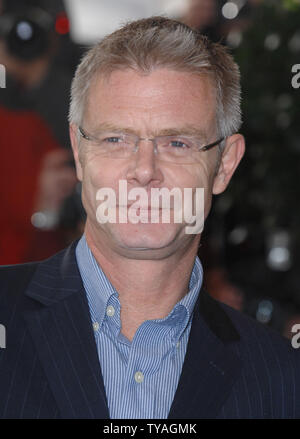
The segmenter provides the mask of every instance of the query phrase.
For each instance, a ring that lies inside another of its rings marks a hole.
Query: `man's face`
[[[210,210],[212,192],[218,193],[224,190],[229,180],[223,179],[223,183],[215,178],[218,148],[203,152],[198,152],[199,157],[196,163],[182,164],[160,161],[156,155],[152,142],[140,141],[138,150],[129,158],[117,158],[103,157],[98,147],[93,146],[89,141],[82,140],[78,151],[74,126],[71,132],[78,176],[82,183],[82,191],[83,203],[87,213],[87,229],[95,241],[124,256],[141,259],[159,259],[192,245],[197,247],[200,235],[190,235],[185,232],[186,222],[177,223],[173,220],[168,223],[158,222],[115,224],[108,222],[102,225],[97,221],[96,213],[99,202],[96,198],[97,191],[102,188],[112,188],[116,194],[118,210],[119,196],[119,180],[126,180],[128,192],[133,188],[144,188],[150,196],[151,188],[181,188],[192,188],[195,196],[195,188],[204,188],[205,218]],[[131,131],[144,138],[151,138],[173,130],[185,132],[192,129],[202,132],[208,144],[216,140],[215,105],[216,100],[214,90],[208,77],[165,69],[158,69],[147,75],[129,69],[121,71],[114,71],[109,77],[97,76],[92,83],[82,126],[88,133],[97,134],[102,126],[113,126],[122,131]]]

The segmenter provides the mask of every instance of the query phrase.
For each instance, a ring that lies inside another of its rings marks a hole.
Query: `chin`
[[[119,247],[130,250],[138,249],[143,250],[159,249],[171,246],[182,230],[182,225],[178,224],[142,224],[144,223],[133,224],[127,223],[129,224],[120,224],[110,225],[109,232],[115,244]]]

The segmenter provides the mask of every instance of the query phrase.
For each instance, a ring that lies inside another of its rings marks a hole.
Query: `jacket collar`
[[[25,293],[24,317],[37,351],[51,390],[57,403],[62,418],[85,418],[108,419],[109,415],[104,385],[86,296],[76,262],[75,249],[78,242],[74,242],[70,247],[49,259],[39,264]]]
[[[221,306],[202,289],[195,308],[191,330],[182,372],[168,418],[173,419],[179,419],[184,418],[188,419],[215,418],[229,395],[233,385],[241,373],[242,365],[241,359],[233,351],[232,347],[240,338],[231,321]]]
[[[76,260],[75,251],[78,240],[75,240],[69,247],[48,259],[39,263],[35,273],[25,293],[29,297],[36,300],[45,306],[49,306],[67,298],[82,288],[82,283]]]

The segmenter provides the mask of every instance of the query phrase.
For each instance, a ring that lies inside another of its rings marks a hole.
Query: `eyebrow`
[[[165,128],[161,130],[155,131],[150,135],[155,137],[160,136],[176,136],[180,135],[196,137],[207,141],[207,134],[201,129],[192,125],[185,125],[181,127],[171,128]],[[109,123],[100,123],[95,130],[95,135],[100,132],[124,133],[127,134],[139,135],[136,130],[130,127],[125,127],[117,126],[113,124]]]

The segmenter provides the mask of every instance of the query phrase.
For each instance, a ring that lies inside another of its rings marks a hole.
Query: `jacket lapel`
[[[242,365],[240,358],[234,353],[230,345],[233,341],[239,341],[239,336],[228,317],[219,304],[202,290],[196,304],[185,360],[183,365],[182,372],[168,418],[172,419],[191,418],[189,419],[215,418],[229,395],[233,385],[240,374]]]
[[[109,414],[101,370],[100,366],[86,297],[77,266],[75,255],[76,241],[67,250],[40,264],[29,285],[26,292],[24,316],[54,397],[60,410],[61,418],[109,418]]]
[[[37,269],[26,291],[24,316],[53,394],[56,400],[62,418],[95,418],[109,419],[109,413],[103,380],[86,297],[76,262],[75,251],[76,241],[67,250],[39,264]],[[173,419],[215,418],[229,395],[233,385],[240,373],[242,365],[241,361],[230,346],[232,342],[239,340],[239,336],[225,312],[207,293],[201,291],[196,304],[186,355],[178,385],[168,418]]]

